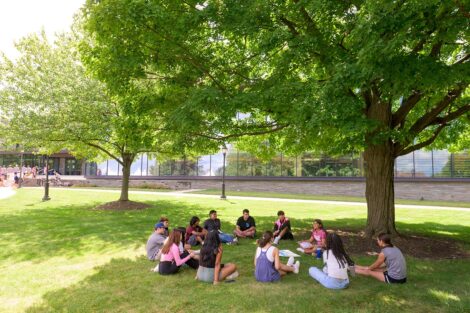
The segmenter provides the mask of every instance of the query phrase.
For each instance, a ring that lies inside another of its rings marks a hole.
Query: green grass
[[[341,291],[331,291],[322,287],[308,276],[308,267],[321,264],[311,257],[302,256],[300,275],[287,275],[279,284],[258,284],[253,277],[253,255],[256,247],[252,240],[242,240],[239,246],[224,246],[224,262],[235,262],[239,268],[240,276],[235,283],[215,286],[194,281],[194,270],[185,268],[175,276],[164,277],[149,271],[153,264],[145,259],[145,243],[157,218],[162,215],[168,215],[172,226],[185,225],[192,215],[206,216],[210,209],[217,209],[225,230],[231,230],[242,209],[247,207],[256,219],[259,230],[270,229],[277,209],[284,209],[292,219],[295,233],[310,228],[312,218],[322,218],[328,227],[361,228],[365,222],[365,207],[326,204],[292,203],[230,199],[226,201],[202,198],[176,198],[165,193],[152,195],[132,195],[132,200],[143,201],[152,205],[151,209],[128,212],[109,212],[93,210],[94,205],[117,199],[119,194],[85,190],[52,189],[50,202],[41,202],[42,189],[21,189],[15,197],[0,201],[0,312],[194,312],[198,311],[223,312],[307,312],[319,310],[325,312],[468,312],[470,308],[470,262],[466,260],[419,260],[407,256],[409,282],[402,286],[389,286],[365,277],[353,277],[349,289]],[[470,212],[456,211],[397,209],[397,225],[401,232],[456,239],[466,247],[470,248]],[[353,255],[358,264],[369,264],[375,258],[361,255]],[[295,243],[282,243],[282,248],[295,249]]]
[[[236,196],[259,197],[264,197],[286,199],[316,200],[335,201],[360,202],[365,202],[365,197],[360,197],[336,195],[320,195],[298,194],[271,192],[241,191],[230,191],[226,191],[227,196]],[[400,199],[396,199],[396,204],[418,205],[431,206],[463,207],[470,208],[470,202],[446,201],[414,200]],[[194,191],[189,193],[199,194],[218,195],[221,193],[220,189],[206,189],[204,190]]]

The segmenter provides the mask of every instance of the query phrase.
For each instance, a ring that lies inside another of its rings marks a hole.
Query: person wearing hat
[[[155,224],[154,231],[150,237],[149,238],[146,245],[147,255],[148,259],[152,261],[156,261],[157,259],[156,257],[163,246],[166,236],[164,236],[165,230],[165,226],[163,222],[158,222],[160,223]]]

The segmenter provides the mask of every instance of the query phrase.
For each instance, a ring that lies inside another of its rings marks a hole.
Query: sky
[[[54,33],[68,30],[72,23],[74,15],[80,8],[84,4],[85,0],[0,0],[0,50],[12,59],[18,55],[14,46],[14,42],[31,33],[39,33],[43,27],[49,39],[53,38]]]

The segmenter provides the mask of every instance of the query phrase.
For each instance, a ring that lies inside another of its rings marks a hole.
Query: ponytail
[[[273,233],[270,231],[265,231],[262,237],[258,241],[258,243],[259,247],[263,248],[265,246],[270,242],[273,237]]]

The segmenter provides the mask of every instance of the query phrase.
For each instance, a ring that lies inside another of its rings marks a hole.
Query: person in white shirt
[[[326,240],[326,247],[323,253],[324,266],[323,270],[316,267],[310,267],[309,271],[309,275],[325,287],[331,289],[344,289],[349,285],[348,272],[348,268],[354,269],[353,262],[345,251],[342,241],[340,236],[334,233],[328,233]]]

